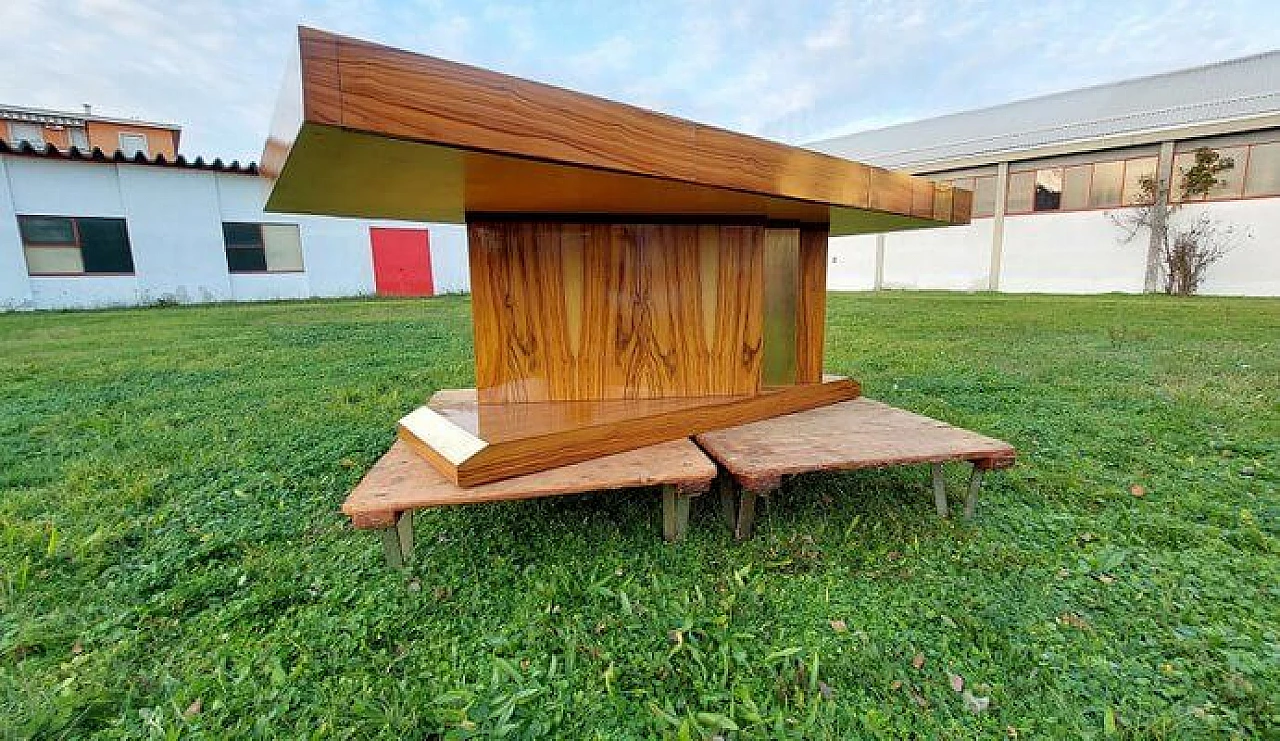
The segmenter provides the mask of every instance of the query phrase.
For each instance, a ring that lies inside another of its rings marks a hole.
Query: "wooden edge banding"
[[[980,470],[994,470],[1010,468],[1015,464],[1017,454],[1011,451],[1006,455],[989,457],[973,460],[974,467]]]
[[[397,513],[393,511],[375,511],[371,512],[347,513],[350,517],[353,528],[362,530],[369,529],[383,529],[395,526]]]
[[[677,489],[678,493],[685,496],[694,497],[704,494],[710,490],[714,479],[692,483],[677,484]]]
[[[734,477],[734,479],[742,489],[744,491],[763,496],[767,495],[780,488],[783,479],[782,475],[766,475],[764,476],[750,476]]]
[[[305,122],[328,125],[342,125],[342,109],[338,49],[338,43],[336,38],[309,28],[299,27],[299,48],[301,75],[303,113]]]

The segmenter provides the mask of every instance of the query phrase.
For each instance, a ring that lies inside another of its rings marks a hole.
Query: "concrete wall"
[[[433,281],[438,293],[469,290],[465,229],[455,226],[263,213],[268,182],[261,177],[141,165],[91,163],[0,155],[0,310],[90,308],[174,301],[182,303],[371,295],[375,290],[369,227],[376,226],[427,228],[430,234]],[[130,276],[28,276],[16,216],[20,214],[125,218],[136,272]],[[227,270],[222,222],[297,223],[303,251],[302,273],[232,274]]]
[[[1103,210],[1005,216],[998,290],[1005,292],[1089,294],[1111,292],[1140,293],[1143,289],[1147,243],[1145,232],[1131,243],[1122,243],[1120,230]],[[884,234],[883,288],[939,289],[972,291],[988,289],[995,219],[982,217],[968,226]],[[1224,224],[1236,225],[1240,236],[1234,249],[1219,263],[1211,267],[1200,293],[1207,295],[1280,296],[1280,198],[1259,198],[1187,205],[1177,218],[1190,219],[1205,211]],[[865,290],[876,287],[876,235],[834,238],[831,242],[828,287],[833,290]]]

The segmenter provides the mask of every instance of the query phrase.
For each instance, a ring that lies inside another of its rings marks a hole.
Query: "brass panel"
[[[797,340],[797,383],[815,383],[822,380],[823,370],[828,234],[826,228],[805,226],[800,229],[799,256],[799,267],[800,271]]]
[[[764,235],[764,322],[761,381],[765,387],[795,384],[797,378],[797,346],[800,279],[800,230],[796,228],[769,228]]]

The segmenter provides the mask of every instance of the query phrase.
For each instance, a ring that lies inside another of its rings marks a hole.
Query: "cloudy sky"
[[[99,113],[172,121],[182,124],[184,153],[257,160],[298,23],[486,67],[789,142],[799,142],[1091,84],[1158,72],[1279,48],[1280,32],[1272,0],[1108,0],[1100,2],[989,2],[907,0],[803,2],[785,0],[537,2],[473,0],[231,0],[222,3],[181,0],[3,0],[0,33],[0,102],[71,110],[88,101]]]

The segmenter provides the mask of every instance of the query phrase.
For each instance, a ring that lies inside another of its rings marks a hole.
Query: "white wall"
[[[1148,240],[1146,233],[1127,244],[1120,242],[1121,231],[1102,210],[1052,214],[1032,214],[1006,217],[999,290],[1007,292],[1074,293],[1139,292],[1143,290]]]
[[[8,158],[0,157],[0,310],[9,310],[32,307],[33,303],[24,255],[13,204],[8,167]]]
[[[268,181],[255,176],[129,164],[91,163],[0,155],[0,309],[90,308],[164,301],[192,302],[350,296],[375,293],[369,227],[379,225],[429,229],[433,282],[437,292],[469,290],[465,229],[457,226],[263,213]],[[16,214],[125,218],[135,266],[134,276],[28,277]],[[298,273],[229,274],[221,225],[227,221],[299,224],[304,270]]]
[[[1089,294],[1111,292],[1140,293],[1143,289],[1148,241],[1146,233],[1129,243],[1121,242],[1122,233],[1103,210],[1005,216],[999,290],[1003,292]],[[966,226],[885,234],[883,288],[982,290],[987,288],[995,220],[983,217]],[[1207,210],[1222,223],[1236,225],[1244,235],[1225,258],[1211,268],[1200,292],[1206,295],[1280,296],[1280,198],[1260,198],[1187,206],[1178,218],[1191,218]],[[874,287],[875,263],[875,235],[832,238],[827,287],[832,290],[867,290]]]
[[[883,287],[905,289],[937,289],[975,291],[988,288],[992,230],[991,219],[981,219],[967,226],[897,232],[886,235],[883,274]]]
[[[118,166],[119,180],[128,221],[128,232],[142,302],[164,300],[182,303],[223,301],[233,299],[226,261],[217,189],[213,177],[202,175],[192,178],[190,172],[178,169],[141,166]]]
[[[1280,296],[1280,198],[1264,198],[1225,202],[1202,206],[1187,206],[1182,214],[1191,218],[1208,208],[1220,222],[1244,227],[1243,233],[1234,247],[1222,260],[1209,269],[1202,293],[1218,295]]]
[[[429,244],[430,248],[434,289],[437,294],[470,291],[470,283],[466,231],[465,226],[441,224],[433,224],[430,228]]]
[[[370,221],[301,216],[291,217],[299,223],[304,247],[304,264],[311,279],[312,295],[322,297],[372,295],[375,289],[371,246],[369,233]]]
[[[136,276],[101,275],[97,276],[70,276],[66,277],[42,276],[30,278],[31,304],[25,308],[52,309],[82,309],[137,305],[143,302],[140,298],[139,281]],[[21,273],[26,274],[25,262]]]
[[[17,214],[98,217],[125,217],[125,212],[118,177],[118,166],[114,164],[90,163],[19,157],[3,157],[8,168],[12,193],[12,207]]]
[[[877,236],[873,235],[859,235],[855,236],[835,237],[829,240],[827,284],[829,290],[857,291],[875,289],[875,285]]]

